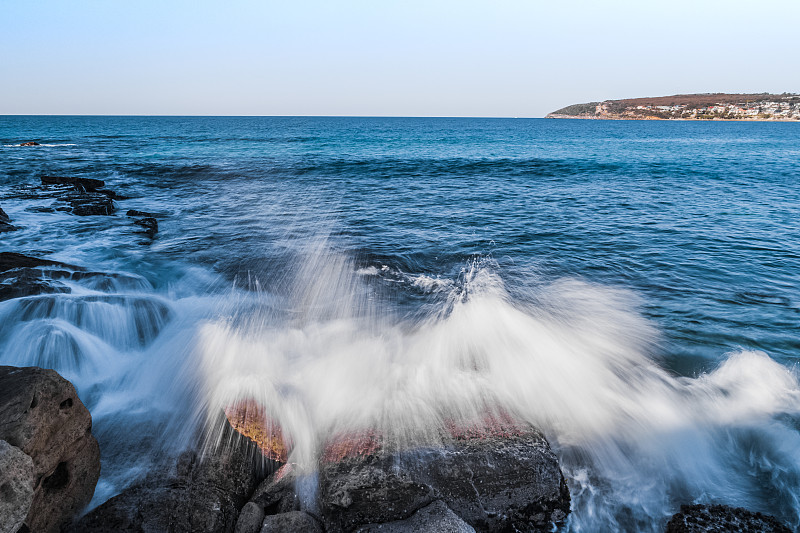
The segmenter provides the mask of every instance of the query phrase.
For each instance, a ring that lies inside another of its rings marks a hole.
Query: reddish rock
[[[248,400],[234,404],[225,409],[225,414],[230,425],[240,434],[246,437],[255,443],[266,459],[285,463],[292,444],[290,438],[284,434],[280,426],[271,419],[263,408],[256,401]]]

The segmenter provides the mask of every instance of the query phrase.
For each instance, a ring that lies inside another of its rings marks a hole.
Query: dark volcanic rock
[[[115,207],[112,200],[103,194],[90,192],[78,192],[65,195],[63,199],[69,202],[72,207],[72,213],[79,216],[106,215],[111,215],[115,212]]]
[[[62,283],[54,280],[45,278],[42,271],[38,269],[26,268],[22,268],[4,272],[0,272],[0,301],[17,298],[42,294],[71,293],[71,289]]]
[[[97,189],[96,192],[103,194],[111,199],[116,200],[125,200],[130,198],[125,195],[119,194],[112,190],[108,189]]]
[[[484,531],[518,530],[523,531],[548,531],[565,520],[570,508],[570,495],[556,457],[543,435],[532,428],[516,435],[492,436],[459,439],[452,447],[423,450],[409,455],[405,461],[417,466],[417,477],[434,487],[450,509],[475,528]]]
[[[542,435],[531,427],[515,433],[499,435],[486,434],[460,437],[447,446],[420,448],[392,454],[370,453],[364,456],[348,457],[322,466],[319,475],[320,512],[327,531],[350,531],[362,526],[406,519],[418,510],[441,498],[463,521],[482,531],[549,531],[564,521],[569,511],[569,493],[555,455]]]
[[[151,218],[156,216],[152,214],[151,213],[137,210],[136,210],[128,210],[126,214],[127,216],[132,217],[144,217]]]
[[[93,192],[105,186],[105,182],[101,180],[89,178],[70,177],[58,176],[41,176],[41,183],[44,185],[71,185],[84,192]]]
[[[138,219],[134,221],[134,224],[141,226],[145,229],[145,233],[152,237],[158,232],[158,223],[155,218],[147,217],[149,218]]]
[[[57,531],[88,504],[93,494],[100,472],[99,445],[91,433],[91,416],[78,397],[73,386],[54,371],[37,368],[0,367],[0,438],[20,449],[32,458],[36,483],[32,505],[24,523],[30,531],[48,533]]]
[[[682,505],[680,511],[674,515],[667,525],[666,533],[791,533],[790,529],[771,516],[752,512],[742,508],[734,508],[722,505]]]
[[[258,487],[250,498],[250,503],[254,503],[267,514],[271,514],[286,513],[301,510],[300,501],[295,491],[295,487],[297,480],[292,465],[286,464],[279,469],[271,476],[264,480]]]
[[[0,533],[16,533],[21,527],[29,511],[33,499],[35,483],[34,467],[31,458],[18,448],[10,445],[5,440],[0,440]]]
[[[315,533],[323,533],[323,529],[315,519],[310,515],[304,512],[298,511],[291,512],[267,516],[262,524],[261,533],[285,533],[292,532]]]
[[[235,533],[258,533],[261,529],[262,524],[265,516],[264,510],[258,505],[252,502],[248,502],[241,510],[238,517],[235,529]]]
[[[366,526],[358,529],[357,533],[475,533],[475,529],[460,518],[440,500],[437,501],[418,511],[406,520]]]
[[[396,462],[392,456],[377,457],[373,456],[366,458],[351,458],[324,466],[320,472],[320,511],[327,531],[351,531],[363,525],[401,520],[407,518],[417,510],[433,502],[437,495],[432,487],[417,480],[407,470],[395,468]]]
[[[10,231],[14,231],[19,229],[19,228],[11,224],[11,220],[9,216],[0,208],[0,233]]]
[[[35,146],[40,146],[40,143],[33,141],[27,141],[29,142],[25,142],[18,145],[22,147]]]
[[[85,269],[80,267],[56,261],[32,257],[13,252],[0,252],[0,272],[18,268],[45,267],[57,267],[80,271]]]
[[[67,532],[78,533],[123,532],[220,533],[233,532],[239,512],[263,476],[263,464],[249,440],[229,432],[221,437],[222,447],[201,456],[194,452],[186,452],[179,457],[174,467],[166,472],[155,472],[142,481],[92,511],[68,528]]]

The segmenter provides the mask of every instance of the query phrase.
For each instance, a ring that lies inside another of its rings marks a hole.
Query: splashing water
[[[73,293],[28,297],[0,303],[0,334],[5,364],[53,367],[75,383],[93,414],[104,457],[104,476],[96,492],[97,505],[153,467],[159,455],[174,453],[204,424],[211,441],[219,437],[214,420],[220,411],[248,401],[259,406],[264,425],[280,431],[290,461],[303,471],[313,471],[327,445],[344,435],[378,434],[392,446],[404,447],[445,441],[453,424],[467,424],[489,413],[503,413],[543,429],[558,454],[573,495],[569,531],[658,531],[681,502],[721,502],[773,513],[798,526],[800,505],[800,433],[800,386],[796,373],[757,351],[732,352],[715,371],[695,378],[673,377],[657,362],[658,334],[637,310],[638,300],[630,293],[570,278],[548,283],[534,279],[511,297],[495,263],[487,259],[472,261],[454,278],[407,274],[386,265],[359,267],[344,255],[331,252],[323,239],[266,292],[229,291],[215,296],[174,295],[169,299],[156,295],[148,283],[98,283],[98,278],[70,281]],[[423,313],[399,315],[381,282],[417,289],[432,302]]]
[[[716,501],[771,512],[798,524],[800,484],[798,418],[800,388],[796,374],[759,351],[733,352],[717,370],[694,379],[671,377],[655,360],[657,333],[637,312],[633,295],[573,279],[544,284],[524,301],[512,300],[491,261],[473,261],[456,280],[437,284],[450,288],[435,311],[422,318],[395,317],[358,282],[366,272],[340,256],[322,253],[302,261],[306,266],[288,286],[287,295],[260,308],[202,323],[195,343],[206,414],[241,402],[254,401],[265,409],[265,419],[280,428],[290,447],[288,460],[311,471],[327,441],[340,435],[376,432],[400,447],[443,439],[449,423],[478,419],[484,412],[500,410],[543,429],[559,454],[573,494],[573,510],[568,527],[572,531],[622,530],[658,531],[681,502]],[[377,266],[367,271],[372,277],[379,273]]]

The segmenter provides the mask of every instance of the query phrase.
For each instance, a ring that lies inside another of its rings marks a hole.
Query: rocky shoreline
[[[453,425],[446,440],[397,448],[373,433],[337,435],[324,444],[315,468],[310,469],[288,462],[289,442],[284,442],[279,428],[268,425],[263,417],[237,416],[236,409],[217,415],[213,442],[206,433],[197,436],[192,447],[171,458],[109,500],[84,514],[100,475],[100,450],[92,431],[92,418],[71,383],[52,370],[1,366],[0,371],[0,533],[72,533],[151,532],[266,533],[272,531],[347,532],[425,532],[520,531],[539,532],[561,530],[568,526],[571,500],[567,481],[547,440],[538,429],[515,421],[504,413],[491,415],[466,428]],[[71,291],[65,280],[100,284],[117,282],[124,274],[93,271],[85,267],[8,251],[0,253],[0,300],[53,298]],[[42,185],[16,193],[50,202],[44,209],[62,210],[77,216],[114,216],[121,196],[109,190],[101,180],[42,175]],[[721,505],[703,506],[683,506],[666,527],[667,533],[733,531],[790,531],[775,518]],[[151,240],[158,233],[158,221],[152,213],[130,209],[126,214]],[[0,209],[0,231],[15,231],[10,218]]]
[[[297,465],[269,459],[255,442],[235,431],[221,412],[218,420],[226,429],[213,446],[198,435],[195,447],[181,454],[84,516],[80,514],[91,498],[100,473],[99,447],[91,432],[91,417],[69,382],[50,369],[5,367],[0,367],[0,533],[82,533],[147,532],[265,533],[285,531],[324,532],[452,532],[555,531],[564,528],[570,511],[570,494],[556,457],[540,432],[530,427],[515,426],[513,434],[491,428],[463,435],[446,444],[391,451],[380,447],[352,447],[341,457],[341,440],[330,444],[335,452],[324,454],[316,472],[301,472]],[[667,524],[666,533],[758,532],[787,533],[791,530],[773,517],[723,505],[685,505]]]

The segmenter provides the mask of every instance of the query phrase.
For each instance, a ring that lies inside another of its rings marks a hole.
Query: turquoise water
[[[6,322],[0,332],[0,364],[49,364],[74,380],[92,412],[104,452],[104,476],[96,496],[101,501],[124,486],[166,440],[162,432],[198,404],[247,393],[273,403],[276,417],[294,428],[308,461],[329,427],[392,417],[402,404],[408,426],[437,424],[412,406],[423,403],[450,415],[454,405],[475,407],[487,397],[545,430],[561,457],[573,491],[572,531],[659,530],[681,502],[708,501],[740,505],[773,513],[796,527],[800,522],[800,445],[796,365],[800,352],[800,128],[790,123],[629,122],[493,119],[195,117],[19,117],[0,117],[0,205],[22,230],[0,234],[0,250],[35,254],[91,268],[140,275],[143,284],[112,291],[168,308],[169,320],[144,347],[130,330],[131,300],[94,311],[64,311],[99,291],[82,286],[63,298],[63,309],[23,315],[17,301],[0,303]],[[43,173],[97,178],[128,199],[119,201],[116,217],[85,217],[36,211],[45,201],[23,194]],[[157,214],[160,230],[153,241],[136,233],[124,213],[130,208]],[[78,343],[67,363],[57,355],[65,344],[41,342],[23,353],[18,348],[53,332]],[[394,379],[421,371],[437,377],[437,387],[413,389]],[[120,445],[117,430],[122,424],[141,426],[142,442],[136,446]],[[340,387],[329,389],[314,381],[326,364],[342,372]],[[375,404],[359,405],[370,382],[380,382],[395,395],[375,394]],[[464,354],[477,358],[486,372],[461,376]],[[377,373],[351,382],[368,365]],[[13,146],[28,139],[40,141],[40,147]]]

